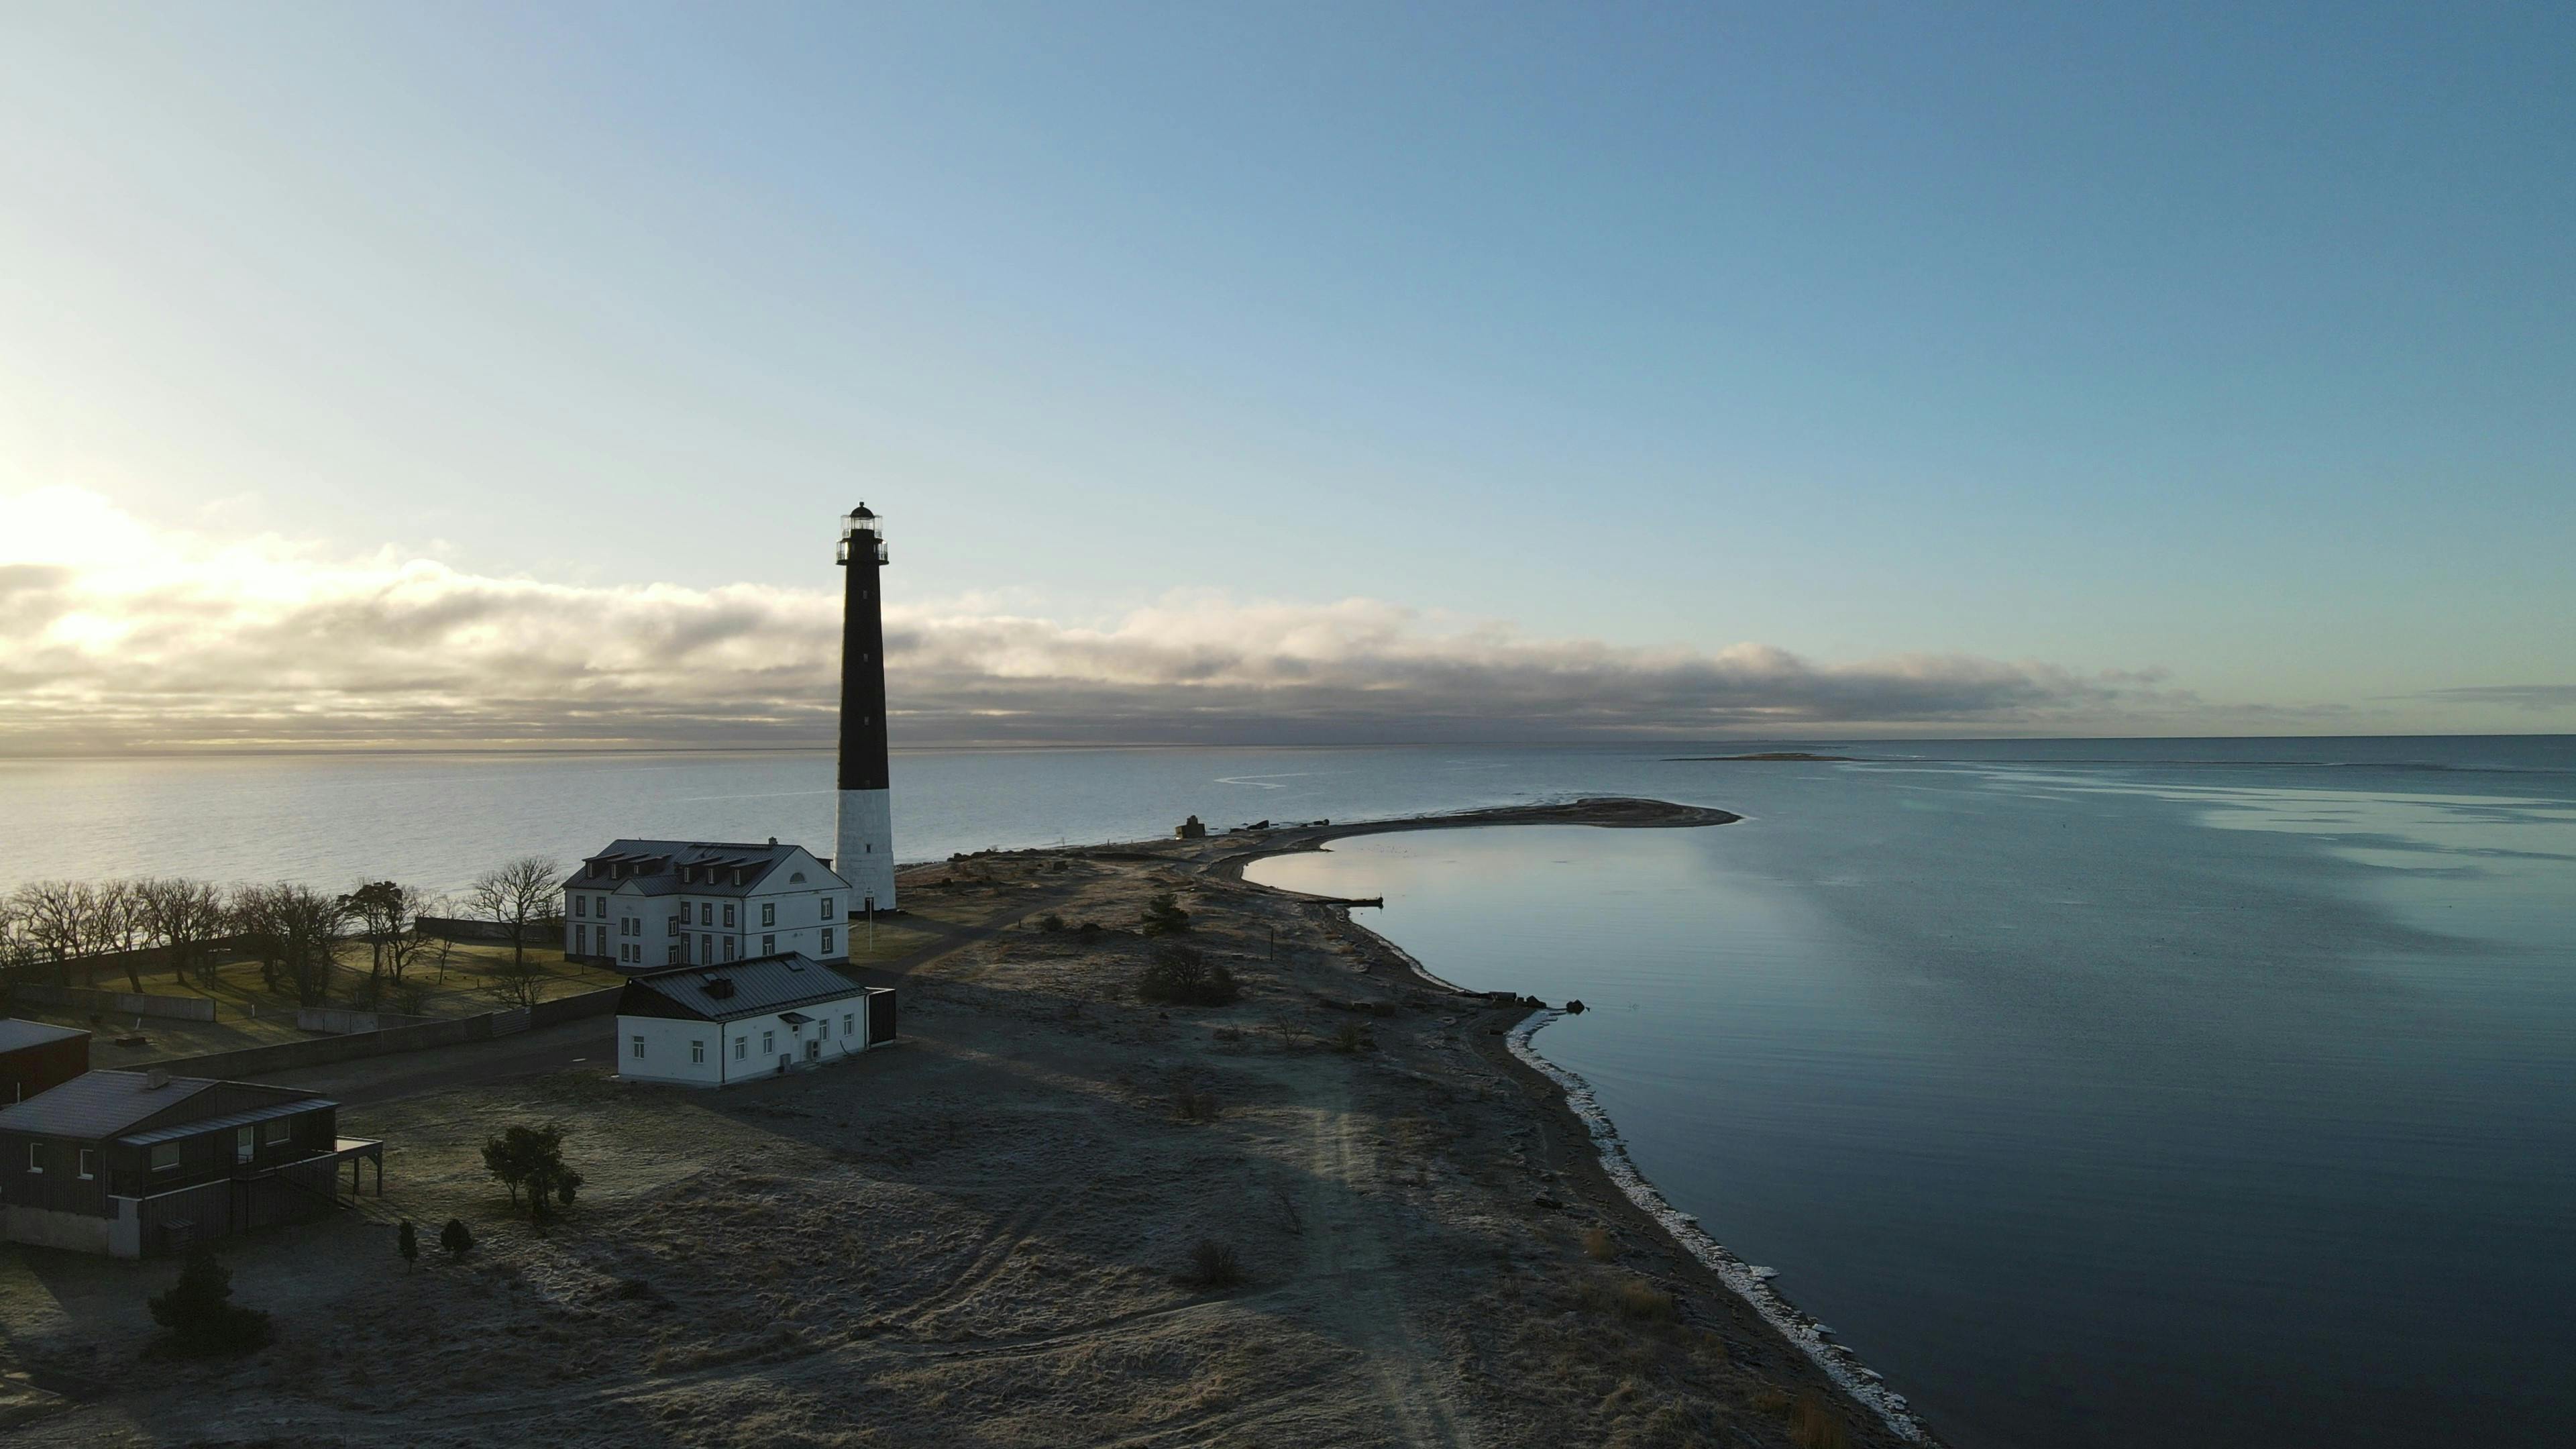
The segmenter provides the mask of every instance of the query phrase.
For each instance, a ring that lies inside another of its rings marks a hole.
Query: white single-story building
[[[621,839],[586,860],[562,885],[566,957],[634,972],[685,964],[704,965],[793,953],[821,961],[846,960],[850,885],[821,857],[772,839],[766,845]]]
[[[892,1042],[896,1033],[895,992],[889,988],[860,986],[824,963],[796,952],[725,963],[653,971],[628,980],[619,1003],[617,1059],[620,1076],[629,1079],[714,1087],[816,1066]]]

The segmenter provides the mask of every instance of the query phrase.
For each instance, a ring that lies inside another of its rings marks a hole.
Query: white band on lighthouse
[[[897,908],[889,790],[873,790],[845,790],[840,792],[834,872],[850,883],[853,893],[847,908],[853,917],[867,912],[872,900],[874,912],[883,913]]]

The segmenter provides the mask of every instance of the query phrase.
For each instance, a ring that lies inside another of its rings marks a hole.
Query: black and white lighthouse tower
[[[892,911],[897,907],[891,827],[880,573],[887,560],[882,519],[863,503],[842,518],[837,560],[845,569],[845,609],[841,683],[836,873],[851,883],[856,896],[849,904],[852,913]]]

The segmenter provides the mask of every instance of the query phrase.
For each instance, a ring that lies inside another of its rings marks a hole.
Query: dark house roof
[[[132,1124],[217,1085],[213,1078],[167,1077],[161,1086],[150,1086],[151,1074],[136,1071],[94,1070],[0,1111],[0,1131],[96,1140],[117,1136]]]
[[[213,1131],[224,1130],[339,1106],[336,1101],[319,1097],[301,1097],[214,1117],[197,1119],[120,1137],[117,1141],[126,1146],[148,1146]]]
[[[627,982],[619,1005],[620,1014],[677,1017],[721,1022],[781,1012],[796,1007],[861,995],[868,989],[804,954],[790,952],[716,965],[669,968],[634,977]]]
[[[747,893],[799,850],[797,845],[620,839],[590,858],[561,884],[563,889],[617,890],[631,882],[644,894],[738,895]],[[846,882],[826,868],[822,879],[808,879],[808,886],[846,888]]]
[[[90,1033],[84,1030],[10,1018],[0,1020],[0,1053],[56,1042],[75,1037],[87,1037]]]

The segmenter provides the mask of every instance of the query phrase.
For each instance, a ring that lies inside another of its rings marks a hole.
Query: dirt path
[[[1312,1108],[1313,1139],[1302,1219],[1308,1248],[1304,1279],[1326,1288],[1318,1306],[1320,1321],[1333,1338],[1360,1349],[1399,1441],[1416,1449],[1458,1449],[1465,1444],[1449,1408],[1432,1384],[1437,1348],[1416,1336],[1397,1290],[1387,1217],[1377,1200],[1379,1180],[1375,1150],[1362,1137],[1346,1081],[1329,1100]]]

